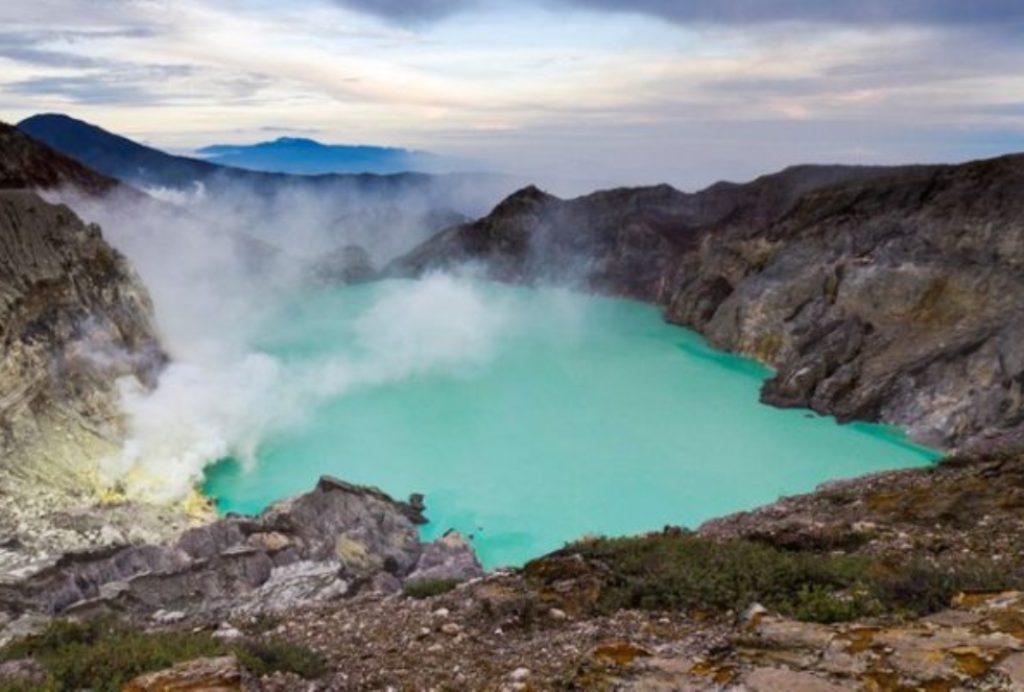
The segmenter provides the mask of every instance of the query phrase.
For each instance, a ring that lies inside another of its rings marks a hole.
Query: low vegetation
[[[88,689],[100,692],[120,690],[126,683],[141,674],[170,667],[177,663],[203,657],[234,654],[242,665],[255,675],[262,675],[276,671],[289,672],[308,678],[320,677],[326,671],[322,657],[308,648],[277,640],[248,639],[237,642],[224,642],[204,632],[142,631],[110,617],[86,621],[56,620],[41,633],[12,642],[0,650],[0,661],[31,658],[40,664],[50,678],[45,686],[34,685],[29,688],[59,691]],[[0,686],[1,692],[13,692],[21,688]]]
[[[740,612],[754,602],[800,620],[834,622],[881,614],[926,614],[948,606],[955,594],[965,591],[989,591],[1024,587],[1023,578],[989,564],[939,566],[921,561],[892,565],[864,556],[808,551],[791,551],[749,540],[715,541],[684,532],[672,531],[641,537],[590,540],[572,545],[565,551],[579,553],[589,564],[598,565],[602,585],[596,607],[605,613],[626,607],[653,610],[724,611]]]
[[[423,599],[440,595],[448,592],[452,590],[458,585],[459,581],[454,579],[431,579],[412,582],[405,585],[404,590],[404,594],[410,598]]]
[[[280,671],[293,673],[307,679],[314,679],[323,676],[326,671],[325,661],[321,655],[309,648],[274,638],[269,640],[247,640],[232,648],[241,664],[253,674],[260,676]]]

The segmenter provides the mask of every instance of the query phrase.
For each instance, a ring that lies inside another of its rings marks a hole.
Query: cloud
[[[804,159],[902,161],[983,155],[1021,146],[1020,94],[1024,93],[1024,3],[987,0],[814,0],[525,0],[517,4],[496,0],[306,0],[297,4],[183,0],[173,2],[84,3],[77,0],[15,0],[0,5],[0,99],[9,120],[45,110],[64,110],[165,147],[188,152],[213,141],[259,141],[271,132],[317,134],[318,138],[419,148],[487,162],[487,167],[533,178],[551,171],[600,180],[599,185],[663,182],[694,186],[722,176],[738,178]],[[190,65],[189,74],[169,76],[149,66]],[[914,138],[923,127],[943,134],[919,145]]]
[[[55,97],[82,105],[131,105],[140,106],[163,104],[200,102],[211,99],[231,99],[233,103],[245,103],[272,82],[272,77],[258,73],[224,74],[185,64],[138,64],[109,61],[102,64],[102,69],[87,69],[78,74],[33,77],[9,82],[3,85],[3,90],[11,94],[36,97]]]
[[[459,12],[477,4],[476,0],[333,0],[337,4],[352,9],[377,16],[396,23],[405,24],[419,24],[440,19]]]
[[[0,56],[17,62],[44,67],[69,68],[88,68],[108,65],[111,61],[102,59],[83,53],[82,44],[94,41],[127,38],[148,38],[156,35],[153,30],[142,27],[132,27],[121,29],[73,31],[69,30],[0,31]]]
[[[271,125],[267,125],[258,128],[260,132],[275,133],[287,133],[313,135],[321,132],[321,128],[284,126]]]
[[[786,21],[846,24],[884,24],[893,23],[962,25],[967,24],[985,24],[1024,23],[1024,5],[1018,0],[723,0],[557,0],[564,5],[572,5],[588,9],[650,14],[673,22],[742,25]]]
[[[118,104],[122,103],[153,104],[169,100],[164,81],[192,74],[192,67],[181,65],[150,65],[110,70],[72,76],[52,76],[31,78],[5,84],[5,90],[13,94],[37,96],[57,96],[81,104]]]
[[[648,14],[673,22],[742,25],[787,21],[841,24],[882,24],[901,23],[927,25],[943,25],[1024,23],[1024,5],[1017,0],[661,0],[546,0],[549,6],[574,6],[589,10]],[[401,24],[421,24],[447,17],[461,11],[486,4],[483,0],[333,0],[336,4]]]

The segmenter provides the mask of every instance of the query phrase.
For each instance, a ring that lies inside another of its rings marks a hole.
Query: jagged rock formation
[[[3,340],[3,359],[0,374],[0,419],[3,428],[2,453],[5,460],[32,437],[43,434],[40,416],[59,421],[104,438],[112,438],[116,424],[114,380],[129,375],[150,386],[164,359],[152,325],[152,307],[147,293],[123,257],[104,242],[98,227],[85,225],[67,207],[48,204],[30,191],[5,191],[0,193],[0,330]]]
[[[809,194],[785,218],[761,231],[736,226],[705,243],[689,267],[680,267],[668,308],[669,319],[696,326],[716,344],[755,355],[779,368],[779,374],[765,386],[764,400],[776,404],[806,406],[844,418],[879,419],[908,427],[917,439],[945,447],[1019,442],[1024,429],[1024,210],[1024,157],[1016,156],[956,166],[914,170],[870,182],[833,187]],[[694,309],[714,284],[728,286],[713,309]]]
[[[664,305],[668,320],[700,330],[717,346],[755,356],[780,371],[763,389],[764,401],[783,406],[806,406],[844,419],[880,420],[907,427],[915,439],[941,447],[986,449],[1024,445],[1024,237],[1024,156],[1012,156],[956,166],[892,168],[798,167],[742,185],[720,183],[693,195],[666,187],[614,190],[563,202],[532,187],[514,194],[478,222],[447,229],[387,268],[390,275],[416,275],[431,268],[482,263],[491,277],[508,281],[572,281],[587,288]]]
[[[314,282],[326,284],[350,284],[366,282],[374,278],[376,272],[369,254],[365,249],[357,245],[346,245],[317,259],[310,269]]]
[[[444,579],[464,580],[484,574],[469,544],[455,533],[428,544],[421,543],[415,525],[424,523],[422,498],[415,496],[407,503],[397,502],[380,491],[324,477],[313,491],[272,505],[257,517],[232,516],[186,531],[170,544],[119,545],[68,554],[52,566],[7,585],[0,592],[0,604],[13,633],[44,616],[112,612],[175,621],[194,616],[205,621],[229,613],[285,612],[297,605],[350,596],[363,588],[391,594],[416,581]]]
[[[274,623],[273,636],[316,649],[326,657],[326,675],[312,683],[263,677],[246,689],[283,690],[313,684],[315,689],[478,689],[777,690],[999,690],[1024,688],[1024,592],[1003,590],[1006,584],[1019,584],[1024,535],[1019,510],[1024,489],[1024,458],[956,459],[931,468],[893,472],[824,486],[819,491],[704,525],[696,537],[725,541],[743,539],[822,561],[841,553],[901,576],[898,598],[909,603],[943,585],[915,572],[914,565],[953,562],[970,566],[999,565],[988,592],[951,593],[922,615],[898,610],[843,621],[842,611],[816,614],[825,622],[797,620],[751,602],[729,613],[713,607],[649,609],[645,606],[610,609],[600,606],[605,589],[643,588],[643,571],[655,573],[671,564],[672,551],[591,555],[586,540],[533,562],[521,570],[493,573],[430,599],[417,600],[365,590],[353,597],[297,606]],[[244,613],[230,620],[232,627],[253,637],[261,631]],[[723,574],[719,586],[744,582],[743,574]],[[763,576],[771,570],[754,559],[745,570]],[[677,584],[683,588],[703,589],[680,572]],[[165,679],[186,679],[181,668]],[[653,536],[683,535],[677,528]]]
[[[483,262],[491,278],[506,281],[573,281],[583,288],[660,303],[670,288],[667,281],[682,257],[695,250],[705,232],[718,225],[733,224],[760,226],[770,223],[789,210],[804,192],[843,180],[868,179],[885,174],[885,168],[800,166],[741,185],[722,182],[693,195],[665,186],[604,191],[565,201],[531,186],[520,190],[499,204],[489,215],[477,221],[449,228],[395,261],[387,269],[388,274],[417,274],[429,269],[449,267],[466,262]]]
[[[85,225],[67,206],[50,204],[35,194],[36,187],[73,186],[87,193],[111,193],[119,185],[34,142],[12,128],[0,124],[0,396],[0,479],[5,493],[0,504],[0,530],[7,550],[0,549],[0,568],[7,569],[18,563],[17,553],[47,552],[65,543],[57,535],[78,533],[42,530],[41,518],[80,502],[97,492],[97,460],[114,453],[119,437],[118,380],[124,377],[150,387],[165,359],[155,332],[150,298],[124,257],[105,242],[97,225]],[[140,517],[124,516],[128,527]]]

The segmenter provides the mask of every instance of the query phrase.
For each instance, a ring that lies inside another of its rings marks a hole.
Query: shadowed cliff
[[[938,446],[987,448],[1017,446],[1024,434],[1024,281],[1020,278],[1024,244],[1024,156],[1012,156],[960,165],[889,168],[800,166],[744,184],[720,183],[692,195],[665,186],[605,191],[566,201],[529,187],[510,196],[481,221],[449,228],[390,265],[389,275],[411,275],[464,264],[481,265],[488,276],[505,281],[556,281],[664,305],[668,320],[698,329],[719,347],[752,355],[780,370],[764,387],[763,400],[781,406],[804,406],[845,419],[881,420],[908,427],[916,439]]]

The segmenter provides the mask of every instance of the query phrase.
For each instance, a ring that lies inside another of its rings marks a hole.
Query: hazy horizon
[[[76,0],[13,0],[0,8],[0,114],[14,122],[41,112],[61,112],[172,153],[190,153],[207,145],[249,143],[291,136],[326,142],[399,147],[480,161],[482,168],[530,178],[541,184],[575,180],[580,188],[667,182],[682,189],[696,189],[718,180],[744,180],[797,163],[874,164],[956,162],[1024,149],[1024,6],[1007,0],[813,3],[806,1],[529,0],[513,4],[496,0],[301,0],[282,8],[271,2],[135,0],[87,3]]]

